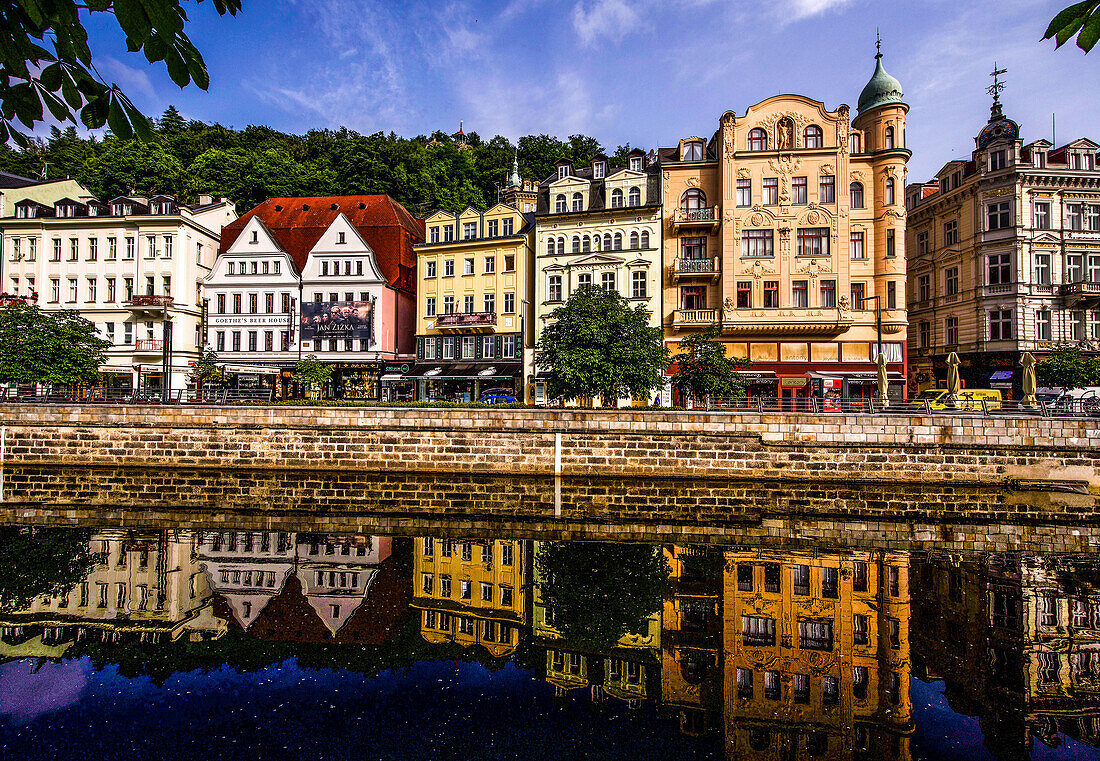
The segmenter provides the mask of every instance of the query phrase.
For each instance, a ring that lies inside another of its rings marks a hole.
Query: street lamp
[[[867,302],[874,301],[876,305],[875,309],[876,313],[877,336],[876,353],[873,358],[877,365],[880,357],[883,356],[882,337],[881,302],[881,295],[862,298],[859,303],[861,310]],[[876,396],[880,401],[885,402],[887,398],[887,390],[879,378]]]

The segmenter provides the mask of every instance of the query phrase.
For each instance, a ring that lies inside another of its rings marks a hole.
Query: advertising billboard
[[[302,302],[301,335],[302,340],[325,339],[373,339],[374,317],[374,300],[356,300],[358,301]]]

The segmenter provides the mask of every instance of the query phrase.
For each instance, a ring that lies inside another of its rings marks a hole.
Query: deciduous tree
[[[678,389],[681,396],[699,401],[712,397],[734,397],[744,395],[744,387],[734,370],[752,367],[751,359],[743,358],[731,358],[726,355],[725,345],[717,339],[720,333],[719,327],[715,325],[697,333],[688,335],[678,343],[679,353],[672,358],[676,364],[676,371],[672,377],[672,384]]]
[[[1055,350],[1045,359],[1036,364],[1037,383],[1041,387],[1071,389],[1100,385],[1100,358],[1082,355],[1078,347],[1063,347]]]
[[[35,305],[16,303],[0,308],[0,382],[29,384],[66,385],[96,382],[99,368],[105,362],[105,350],[111,345],[110,341],[99,337],[95,325],[75,311],[69,310],[45,312]]]

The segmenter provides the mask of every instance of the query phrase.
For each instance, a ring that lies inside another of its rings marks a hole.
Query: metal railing
[[[695,405],[695,409],[738,412],[827,414],[831,413],[854,414],[974,415],[978,416],[1021,415],[1045,417],[1100,417],[1100,397],[1069,400],[1057,400],[1039,399],[1035,401],[1014,400],[960,399],[950,406],[941,401],[922,399],[890,399],[885,404],[874,398],[825,399],[814,397],[759,397],[711,398],[708,403]]]
[[[0,388],[0,402],[13,403],[130,404],[144,405],[177,404],[221,405],[242,402],[270,402],[274,400],[274,389],[267,388],[233,389],[213,388],[176,390],[169,392],[167,398],[159,390],[137,391],[129,389],[74,389],[70,388],[22,390],[16,387]]]

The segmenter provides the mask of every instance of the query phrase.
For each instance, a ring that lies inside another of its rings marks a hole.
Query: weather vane
[[[998,68],[995,61],[993,72],[989,75],[993,78],[993,84],[987,88],[987,93],[993,97],[995,104],[999,104],[999,96],[1001,92],[1005,87],[1005,83],[999,80],[1000,75],[1007,73],[1007,69],[1002,68]]]

